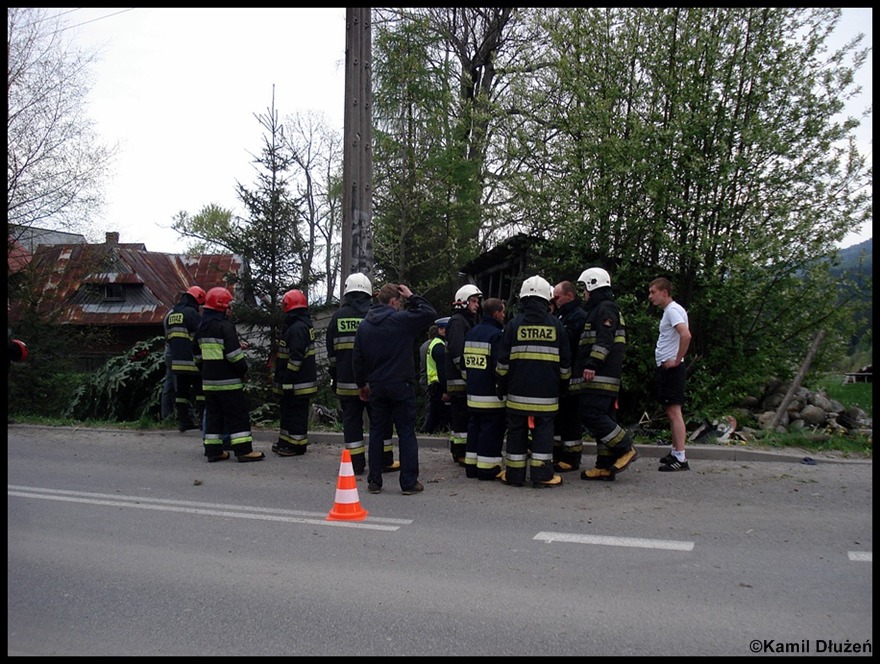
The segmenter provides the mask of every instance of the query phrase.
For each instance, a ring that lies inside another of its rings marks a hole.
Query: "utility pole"
[[[352,273],[361,272],[373,281],[372,206],[372,101],[371,78],[371,8],[346,8],[345,97],[344,123],[343,206],[340,296],[341,298],[345,280]]]

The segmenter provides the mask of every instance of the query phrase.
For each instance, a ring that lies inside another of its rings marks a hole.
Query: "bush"
[[[112,422],[149,420],[158,421],[160,417],[160,404],[162,385],[165,376],[164,349],[164,337],[159,336],[138,343],[128,352],[110,359],[75,391],[64,416],[82,420],[99,419]]]

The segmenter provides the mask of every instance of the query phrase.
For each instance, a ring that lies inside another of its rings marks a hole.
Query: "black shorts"
[[[674,404],[683,405],[686,374],[686,366],[684,361],[678,365],[670,369],[665,369],[661,366],[656,367],[656,377],[657,399],[661,405],[666,406]]]

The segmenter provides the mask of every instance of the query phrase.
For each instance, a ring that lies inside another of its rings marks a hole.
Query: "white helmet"
[[[530,297],[539,297],[545,300],[549,303],[552,299],[552,288],[547,280],[537,275],[528,278],[523,282],[519,297],[521,298]]]
[[[454,307],[462,308],[467,306],[467,302],[469,298],[476,295],[477,296],[482,297],[483,295],[479,288],[472,284],[466,284],[458,289],[455,295]]]
[[[594,267],[583,271],[578,280],[578,283],[589,292],[604,286],[611,286],[611,279],[609,274],[605,269]]]
[[[372,296],[373,292],[371,282],[364,274],[357,272],[348,276],[345,282],[343,296],[351,292],[362,292]]]

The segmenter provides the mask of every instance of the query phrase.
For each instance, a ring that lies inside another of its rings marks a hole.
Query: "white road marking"
[[[411,524],[413,520],[375,517],[368,517],[362,521],[327,521],[325,513],[308,512],[273,508],[261,508],[238,505],[207,503],[115,494],[105,494],[20,486],[8,486],[8,495],[13,496],[98,505],[206,515],[304,524],[367,529],[386,531],[396,531],[403,525]]]
[[[564,542],[613,546],[659,549],[669,550],[690,551],[694,549],[694,543],[690,542],[666,540],[654,540],[650,539],[606,536],[602,536],[551,532],[540,532],[532,539],[545,541],[549,543],[556,542]]]
[[[850,561],[868,562],[872,562],[872,552],[858,551],[848,551],[848,557]]]

